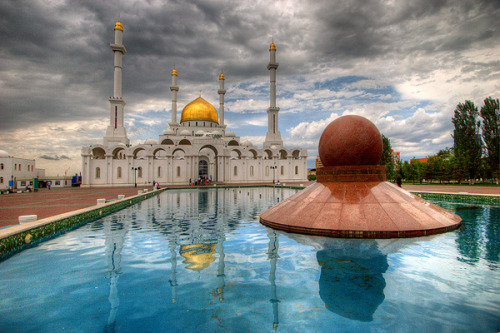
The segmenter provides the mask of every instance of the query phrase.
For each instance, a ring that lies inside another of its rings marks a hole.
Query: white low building
[[[3,150],[0,150],[0,190],[14,189],[18,188],[18,179],[30,179],[32,180],[37,177],[44,173],[44,169],[35,169],[35,159],[29,159],[19,158],[12,156],[7,152]],[[11,181],[11,185],[9,185],[9,181]]]
[[[154,181],[161,185],[178,184],[187,184],[199,178],[206,178],[218,183],[268,183],[279,180],[281,183],[293,181],[305,181],[307,177],[307,151],[298,147],[290,149],[284,147],[278,127],[278,117],[279,109],[276,105],[276,70],[279,65],[276,61],[276,48],[273,42],[270,47],[270,61],[267,67],[270,72],[270,106],[267,110],[268,116],[268,130],[262,149],[247,141],[242,142],[232,131],[226,131],[224,120],[224,83],[225,79],[222,73],[219,77],[219,112],[208,102],[200,96],[183,108],[179,122],[177,122],[177,94],[179,90],[177,83],[178,72],[173,68],[171,89],[172,97],[172,120],[157,140],[149,139],[142,144],[131,146],[124,125],[124,110],[125,102],[122,97],[122,56],[127,52],[123,44],[123,25],[118,21],[115,26],[115,41],[111,46],[114,53],[114,95],[110,99],[110,122],[102,144],[95,144],[82,148],[82,187],[111,186],[130,186],[136,184],[150,184]]]

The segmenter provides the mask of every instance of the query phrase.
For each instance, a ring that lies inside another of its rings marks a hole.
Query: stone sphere
[[[320,139],[318,148],[320,158],[324,166],[343,166],[366,165],[377,165],[380,161],[382,154],[383,146],[381,134],[373,123],[364,117],[352,115],[343,116],[331,122],[324,131]]]

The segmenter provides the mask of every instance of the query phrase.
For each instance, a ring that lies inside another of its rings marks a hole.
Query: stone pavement
[[[402,187],[403,189],[414,192],[428,192],[451,193],[478,194],[491,195],[500,195],[500,186],[487,186],[453,185],[417,185],[403,184]]]
[[[44,218],[88,207],[93,206],[97,204],[97,199],[105,198],[106,200],[117,199],[121,193],[127,197],[137,195],[138,191],[145,188],[152,190],[152,186],[143,187],[95,188],[81,188],[77,187],[71,188],[53,188],[50,190],[43,188],[36,192],[6,194],[0,195],[0,227],[19,224],[18,217],[22,215],[38,215],[38,219]]]
[[[117,199],[118,195],[122,194],[129,197],[137,194],[137,191],[146,188],[152,190],[151,186],[146,187],[140,186],[138,187],[85,188],[53,188],[49,190],[45,188],[41,189],[37,192],[0,195],[0,228],[5,226],[18,224],[18,217],[22,215],[38,215],[38,219],[44,218],[96,205],[97,199],[104,198],[107,200],[113,199]],[[471,186],[465,185],[461,186],[439,185],[403,185],[404,189],[411,191],[457,193],[462,192],[495,195],[500,195],[500,187],[489,187]],[[308,186],[314,182],[301,182],[299,183],[286,183],[286,185],[293,185],[297,186],[301,184]],[[231,186],[248,185],[250,184],[231,184]]]

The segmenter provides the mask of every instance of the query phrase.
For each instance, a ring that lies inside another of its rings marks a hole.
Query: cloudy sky
[[[113,91],[113,55],[109,45],[114,39],[114,24],[119,17],[124,27],[124,43],[128,53],[124,56],[123,91],[127,132],[133,145],[152,137],[157,140],[171,118],[170,70],[175,66],[179,73],[178,111],[202,92],[202,96],[218,108],[218,74],[223,70],[226,80],[226,121],[228,129],[260,146],[267,130],[267,108],[269,104],[269,45],[274,39],[279,64],[277,82],[280,129],[286,147],[300,146],[308,149],[310,168],[314,165],[319,137],[327,124],[341,115],[355,114],[367,117],[391,140],[392,147],[405,159],[425,157],[453,144],[451,119],[455,105],[468,99],[480,106],[485,97],[500,97],[500,1],[463,0],[457,1],[422,0],[352,1],[218,1],[159,1],[16,1],[0,0],[0,148],[17,157],[36,158],[37,167],[45,168],[50,175],[79,172],[81,168],[80,147],[102,142],[109,119],[109,98]]]

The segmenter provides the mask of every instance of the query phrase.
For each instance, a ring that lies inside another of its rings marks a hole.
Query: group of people
[[[153,179],[153,189],[156,190],[160,189],[160,186],[158,182],[155,182]]]
[[[207,177],[205,176],[201,176],[196,179],[195,178],[194,183],[190,177],[189,182],[189,186],[207,185],[211,183],[212,183],[212,176]]]

